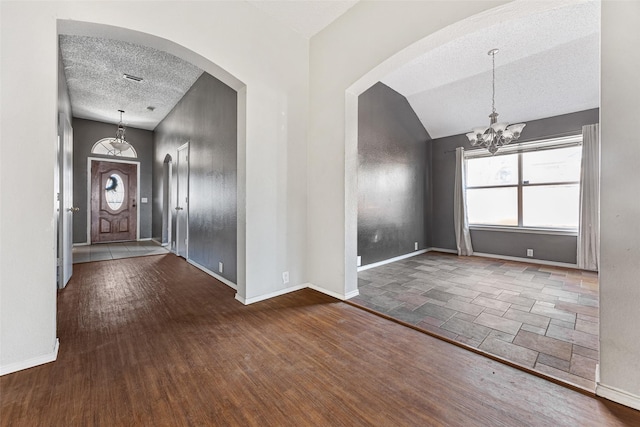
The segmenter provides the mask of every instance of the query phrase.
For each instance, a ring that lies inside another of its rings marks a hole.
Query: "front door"
[[[176,204],[175,208],[176,212],[176,242],[175,246],[176,254],[185,258],[188,258],[188,205],[189,201],[188,197],[189,185],[188,181],[189,175],[189,154],[188,144],[184,144],[178,149],[178,153],[176,167],[177,187]]]
[[[91,243],[137,240],[137,164],[93,160],[91,164]]]

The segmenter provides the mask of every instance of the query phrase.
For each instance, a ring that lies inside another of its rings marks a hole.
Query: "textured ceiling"
[[[263,12],[273,17],[285,25],[307,38],[310,38],[335,20],[358,2],[358,0],[287,0],[283,1],[275,0],[248,0],[246,1]]]
[[[115,40],[81,36],[60,35],[60,49],[71,100],[74,117],[89,119],[116,124],[119,120],[119,109],[126,110],[122,121],[128,126],[151,130],[166,116],[202,73],[200,69],[170,54],[150,48]],[[135,82],[123,78],[124,73],[143,78],[142,82]],[[148,111],[147,106],[156,107],[153,111]]]
[[[432,137],[436,138],[469,132],[472,127],[488,125],[491,108],[491,57],[486,54],[492,47],[501,49],[496,56],[496,110],[500,115],[499,120],[514,123],[599,107],[599,49],[600,5],[599,1],[585,1],[561,6],[516,19],[505,19],[479,31],[454,40],[417,58],[385,77],[382,82],[405,96]]]

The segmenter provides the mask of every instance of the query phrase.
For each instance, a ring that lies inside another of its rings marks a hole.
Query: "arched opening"
[[[358,137],[359,97],[372,87],[394,71],[421,55],[442,49],[450,43],[471,35],[480,30],[487,30],[490,22],[499,22],[502,18],[513,19],[522,18],[554,9],[552,5],[511,3],[466,19],[428,36],[394,55],[371,70],[346,90],[345,117],[345,231],[345,294],[347,298],[358,294],[358,211],[358,171],[360,155],[358,148]],[[575,384],[569,374],[561,378]],[[548,335],[543,334],[547,338],[557,338],[558,334],[553,333]],[[538,363],[534,361],[526,367],[533,369]],[[576,314],[567,313],[569,318],[576,319]],[[597,338],[589,343],[597,347]],[[568,363],[564,363],[566,368],[564,374],[568,374]],[[515,324],[514,335],[520,332]],[[569,351],[562,357],[570,357]],[[553,370],[547,369],[544,373],[548,374]],[[413,238],[409,243],[413,249]],[[562,346],[570,349],[566,342]],[[588,363],[596,363],[593,358]],[[594,368],[589,374],[596,373]],[[578,382],[582,387],[585,382]],[[595,351],[591,356],[598,355]],[[525,331],[525,336],[531,331]],[[540,120],[547,116],[540,116]],[[542,318],[535,318],[543,322]],[[474,319],[469,316],[467,320]],[[523,251],[521,258],[525,256]],[[576,380],[587,378],[583,377]]]

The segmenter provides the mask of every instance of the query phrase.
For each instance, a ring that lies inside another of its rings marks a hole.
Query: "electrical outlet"
[[[415,242],[414,245],[414,250],[418,251],[416,250],[418,250],[418,242]]]
[[[221,262],[219,262],[219,273],[223,273],[223,263]]]
[[[285,272],[283,272],[282,275],[283,284],[285,284],[289,283],[289,272],[287,271]]]
[[[362,261],[361,256],[357,256],[357,267],[361,266],[362,265]]]
[[[527,256],[529,257],[533,257],[533,249],[527,249]]]

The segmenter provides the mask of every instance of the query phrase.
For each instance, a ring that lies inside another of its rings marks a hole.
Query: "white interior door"
[[[176,169],[177,185],[175,210],[176,212],[176,243],[175,241],[176,254],[185,258],[188,258],[188,205],[189,201],[188,197],[189,185],[189,148],[188,143],[181,146],[178,150]]]
[[[60,153],[60,193],[59,197],[60,201],[59,224],[58,232],[59,238],[58,253],[60,269],[60,274],[58,285],[61,289],[65,287],[73,273],[73,256],[72,252],[73,240],[73,216],[78,210],[73,204],[73,134],[71,125],[68,119],[64,114],[59,114],[59,121]]]

